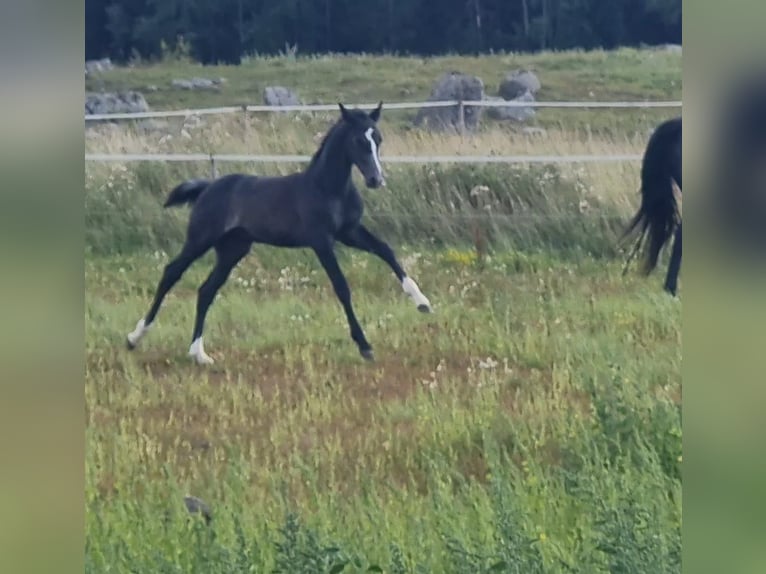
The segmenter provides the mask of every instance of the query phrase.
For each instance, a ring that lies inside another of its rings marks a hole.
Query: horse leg
[[[146,333],[154,320],[166,295],[182,276],[191,264],[208,250],[211,245],[198,245],[187,241],[178,256],[166,265],[156,291],[154,299],[148,312],[143,318],[139,320],[134,330],[127,335],[127,345],[130,350],[134,349]]]
[[[423,295],[415,281],[407,275],[398,261],[392,248],[385,242],[377,237],[361,224],[340,235],[339,240],[347,246],[371,253],[386,262],[393,271],[400,282],[405,293],[413,299],[419,311],[424,312],[431,312],[431,306],[429,300]]]
[[[200,365],[214,363],[213,359],[205,353],[203,345],[203,332],[206,315],[218,291],[227,280],[232,270],[243,257],[249,252],[252,242],[247,238],[236,235],[226,235],[214,246],[217,257],[216,265],[198,291],[195,321],[191,344],[188,354]]]
[[[360,353],[366,360],[373,360],[373,354],[372,349],[365,336],[352,308],[350,289],[336,258],[330,243],[326,246],[320,247],[315,247],[314,251],[332,283],[335,293],[342,305],[346,315],[350,329],[351,338],[355,341],[359,349]]]
[[[674,243],[672,250],[668,271],[664,287],[671,295],[675,296],[677,291],[677,281],[680,270],[682,254],[682,239],[681,224],[676,228]]]

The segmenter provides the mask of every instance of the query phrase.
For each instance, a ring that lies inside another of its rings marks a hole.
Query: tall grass
[[[390,185],[382,191],[364,192],[370,224],[394,240],[439,245],[472,244],[521,249],[573,249],[600,255],[614,254],[616,239],[637,200],[638,163],[568,165],[429,164],[419,165],[391,164],[386,168]],[[159,209],[165,196],[174,185],[186,178],[209,175],[209,164],[143,163],[125,165],[88,163],[86,173],[86,246],[91,253],[126,252],[154,247],[168,250],[182,240],[185,227],[185,212]],[[157,134],[129,128],[108,128],[93,133],[87,143],[89,150],[105,152],[189,152],[313,154],[333,115],[323,118],[255,118],[243,126],[241,119],[210,120],[201,128]],[[438,136],[384,125],[383,155],[546,154],[585,154],[642,153],[643,139],[625,134],[618,137],[560,130],[533,137],[506,129],[491,129],[470,137]],[[283,174],[300,169],[302,165],[264,164],[221,164],[217,173]]]

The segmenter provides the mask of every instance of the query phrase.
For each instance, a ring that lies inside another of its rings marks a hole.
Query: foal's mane
[[[312,157],[306,171],[316,166],[320,159],[332,140],[344,129],[348,127],[349,124],[340,117],[332,127],[327,132],[321,142],[320,145]],[[351,116],[360,119],[366,117],[366,113],[360,110],[346,110]]]
[[[327,148],[330,142],[340,131],[345,122],[340,118],[327,132],[321,142],[320,145],[312,157],[307,170],[316,166],[324,152]]]

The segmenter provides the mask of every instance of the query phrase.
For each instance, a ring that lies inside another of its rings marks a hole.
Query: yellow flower
[[[473,251],[462,251],[455,249],[448,249],[444,256],[446,261],[464,266],[472,265],[477,259],[477,254]]]
[[[547,539],[547,535],[543,532],[542,531],[539,535],[539,539],[541,542],[545,542]]]

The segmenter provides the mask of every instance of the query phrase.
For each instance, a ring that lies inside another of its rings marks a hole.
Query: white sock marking
[[[429,301],[423,294],[414,280],[407,276],[402,281],[402,287],[405,293],[410,296],[418,307],[423,306],[427,307],[430,311],[431,306]]]
[[[142,317],[138,322],[134,330],[127,335],[127,339],[132,346],[136,346],[146,333],[149,327],[145,325],[145,321]]]
[[[189,356],[193,358],[199,365],[209,365],[214,363],[213,359],[205,353],[203,343],[203,337],[199,337],[193,341],[189,349]]]
[[[384,185],[385,185],[385,181],[380,160],[377,146],[372,136],[374,128],[368,128],[365,133],[365,137],[370,143],[372,156],[377,170]]]

